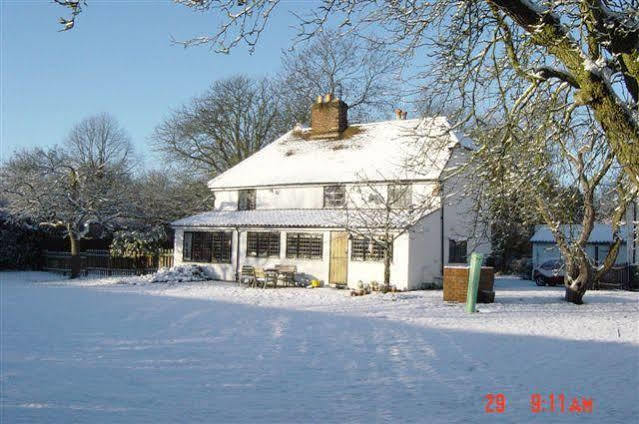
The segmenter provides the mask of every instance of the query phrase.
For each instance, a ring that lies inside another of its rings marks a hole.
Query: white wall
[[[308,186],[287,186],[271,188],[256,188],[256,209],[319,209],[323,208],[323,199],[324,185],[310,185]],[[371,207],[375,204],[369,200],[369,195],[376,193],[387,196],[387,183],[365,185],[347,184],[346,189],[349,208],[366,207]],[[228,191],[215,191],[215,210],[237,210],[238,191],[233,189]],[[437,183],[431,182],[414,182],[412,186],[412,196],[414,202],[420,202],[431,193]]]
[[[491,254],[490,229],[476,224],[477,218],[474,211],[475,205],[474,199],[464,195],[464,185],[473,178],[472,173],[465,172],[443,181],[444,207],[444,265],[449,263],[449,239],[458,241],[467,240],[467,251],[468,257],[473,252],[481,253],[485,256]],[[448,166],[455,167],[460,165],[467,161],[469,153],[461,148],[456,148],[452,155]]]
[[[235,189],[234,191],[215,191],[215,210],[237,210],[238,198],[238,193]]]
[[[351,243],[349,240],[348,256],[349,254],[348,273],[348,286],[355,289],[360,280],[365,284],[370,284],[373,280],[381,284],[384,280],[384,265],[383,260],[377,261],[351,261]],[[390,277],[391,285],[395,285],[399,290],[405,290],[409,288],[408,279],[408,264],[409,242],[409,235],[406,233],[401,235],[394,241],[393,248],[393,259],[390,271]]]
[[[424,283],[433,283],[441,285],[441,210],[438,210],[422,218],[413,228],[409,234],[410,238],[408,273],[409,289],[418,289]]]
[[[256,190],[256,209],[291,209],[295,208],[308,209],[321,209],[323,206],[323,186],[304,186],[298,187],[262,188]],[[227,191],[214,191],[216,200],[215,203],[215,210],[237,210],[238,194],[238,190],[231,190]]]
[[[288,209],[292,208],[315,209],[321,209],[323,206],[323,187],[317,186],[304,186],[302,187],[287,187],[279,188],[257,189],[256,194],[256,209]]]

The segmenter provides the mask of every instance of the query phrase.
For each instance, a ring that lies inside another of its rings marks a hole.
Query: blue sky
[[[295,33],[289,26],[293,21],[284,9],[276,15],[256,52],[251,56],[243,46],[228,55],[215,54],[206,47],[194,47],[187,49],[171,44],[170,38],[183,39],[212,32],[217,22],[214,15],[196,13],[166,0],[91,0],[79,18],[75,30],[59,33],[57,19],[66,11],[47,0],[0,0],[1,25],[1,154],[4,159],[18,148],[61,143],[72,126],[82,118],[99,112],[108,112],[114,115],[129,132],[147,167],[154,167],[156,158],[147,147],[149,136],[154,128],[170,110],[205,90],[214,80],[238,73],[260,76],[275,72],[279,67],[281,50],[289,46]]]

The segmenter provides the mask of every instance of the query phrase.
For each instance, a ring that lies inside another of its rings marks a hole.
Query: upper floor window
[[[345,186],[341,185],[333,185],[329,186],[325,186],[324,189],[323,206],[326,208],[334,208],[341,207],[345,206],[346,200],[345,190]]]
[[[323,253],[323,234],[303,233],[287,233],[286,248],[286,258],[312,259],[322,259]]]
[[[449,238],[449,263],[467,263],[467,241],[456,241]]]
[[[225,263],[231,263],[232,243],[232,234],[229,232],[185,232],[183,240],[183,261],[190,262],[202,262]]]
[[[247,232],[247,256],[254,257],[279,257],[280,253],[280,232]]]
[[[256,189],[248,189],[244,190],[238,190],[238,210],[254,210],[256,207]]]
[[[351,260],[356,261],[380,261],[384,259],[385,247],[380,243],[369,238],[359,237],[353,237],[351,244]],[[389,253],[392,260],[392,245]]]
[[[412,188],[411,184],[392,184],[388,186],[388,206],[395,208],[410,208],[412,204]]]

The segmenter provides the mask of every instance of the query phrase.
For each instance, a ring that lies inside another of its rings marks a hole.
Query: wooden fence
[[[627,265],[618,265],[612,267],[604,274],[599,282],[595,285],[595,289],[622,288],[631,288],[633,268]]]
[[[80,253],[82,273],[86,275],[113,276],[143,275],[155,272],[162,267],[173,267],[173,249],[161,249],[156,256],[141,256],[133,258],[112,256],[108,250],[88,250]],[[45,251],[43,252],[44,262],[43,270],[48,271],[66,273],[70,273],[71,269],[71,256],[69,252]]]

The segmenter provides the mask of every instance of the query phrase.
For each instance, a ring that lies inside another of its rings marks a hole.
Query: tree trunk
[[[76,278],[80,276],[81,270],[81,258],[79,254],[79,240],[77,240],[70,227],[71,226],[67,226],[70,243],[71,258],[70,259],[71,273],[70,278]]]
[[[579,263],[569,266],[567,264],[564,276],[565,284],[565,301],[579,305],[583,304],[583,297],[586,291],[590,288],[594,275],[592,268],[587,258],[583,253],[574,259]]]
[[[390,286],[390,275],[391,257],[389,253],[390,248],[387,245],[384,252],[384,284],[388,289]]]
[[[573,303],[579,305],[583,304],[583,296],[585,293],[585,289],[578,289],[576,290],[571,287],[572,286],[566,285],[565,290],[565,301]]]

